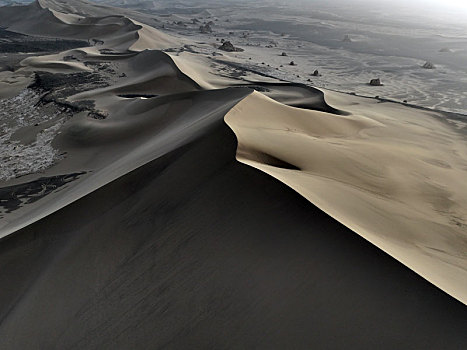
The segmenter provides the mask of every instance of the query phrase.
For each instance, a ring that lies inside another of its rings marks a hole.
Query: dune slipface
[[[340,101],[341,96],[331,97],[335,105],[352,112],[348,117],[286,107],[258,93],[254,93],[232,109],[225,118],[236,134],[239,141],[237,158],[244,163],[255,167],[281,180],[330,215],[410,267],[433,283],[465,303],[467,299],[466,256],[465,215],[467,188],[464,184],[466,178],[467,148],[463,137],[441,122],[417,110],[405,111],[404,107],[395,104],[368,108]]]
[[[184,47],[188,39],[170,37],[126,15],[125,11],[82,1],[39,1],[27,6],[0,9],[0,20],[13,32],[87,41],[89,46],[23,59],[16,70],[1,75],[0,101],[9,114],[23,110],[23,120],[4,126],[13,146],[1,139],[2,152],[10,155],[0,172],[0,281],[0,329],[0,349],[147,348],[467,348],[467,264],[466,260],[467,156],[466,137],[444,122],[440,113],[283,82],[245,71],[241,77],[225,76],[205,54],[163,49]]]

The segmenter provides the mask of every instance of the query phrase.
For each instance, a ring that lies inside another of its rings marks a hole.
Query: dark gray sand
[[[70,122],[53,141],[61,152],[71,152],[47,170],[6,181],[0,190],[0,215],[18,215],[17,220],[31,207],[46,210],[56,201],[62,208],[0,240],[0,349],[277,349],[467,349],[467,307],[323,212],[285,184],[236,160],[237,138],[223,121],[225,113],[254,89],[286,105],[341,115],[347,114],[327,104],[321,91],[301,84],[246,81],[248,70],[237,66],[241,80],[228,89],[204,89],[161,51],[121,52],[111,47],[100,50],[101,56],[71,53],[62,62],[82,62],[92,73],[37,73],[21,104],[38,100],[36,113],[60,110]],[[31,144],[36,129],[46,128],[31,115],[12,135],[12,140]],[[114,181],[107,183],[105,164],[124,160],[142,165],[129,173],[125,164],[111,169]],[[64,202],[80,184],[96,185],[96,189],[70,204]],[[94,102],[108,102],[109,115],[100,115]],[[292,169],[291,165],[271,156],[270,165]],[[125,17],[110,16],[105,20],[127,25]],[[90,90],[83,98],[70,101],[68,96]],[[107,15],[108,8],[99,7],[98,14]]]
[[[236,348],[425,349],[461,349],[467,347],[467,311],[464,306],[328,216],[283,184],[262,173],[235,161],[236,138],[224,124],[219,122],[196,141],[140,168],[67,207],[1,241],[0,250],[0,295],[0,349],[46,349]]]

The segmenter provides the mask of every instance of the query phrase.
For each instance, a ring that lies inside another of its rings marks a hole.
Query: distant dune
[[[8,30],[30,35],[86,40],[90,46],[23,59],[17,70],[0,73],[0,103],[13,115],[19,108],[39,112],[22,116],[21,123],[4,127],[18,142],[14,146],[2,139],[1,147],[20,159],[16,147],[32,159],[42,151],[49,153],[47,168],[0,180],[0,294],[0,349],[258,348],[453,348],[467,348],[467,229],[467,147],[465,135],[443,120],[442,113],[280,81],[245,69],[236,77],[207,54],[189,50],[190,39],[169,36],[112,8],[83,1],[40,0],[28,6],[0,8],[0,21]],[[237,64],[235,53],[226,53],[226,63]]]

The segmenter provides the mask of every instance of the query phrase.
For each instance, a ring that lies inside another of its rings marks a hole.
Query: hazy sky
[[[463,11],[467,10],[467,1],[465,0],[416,0],[412,0],[416,3],[420,4],[420,6],[426,6],[432,4],[439,8],[443,8],[448,9],[457,10],[459,9]]]
[[[325,3],[332,4],[341,4],[347,8],[358,4],[358,8],[363,8],[369,11],[385,12],[394,15],[400,15],[401,18],[409,19],[410,17],[419,18],[425,17],[428,19],[434,20],[433,25],[438,21],[449,23],[462,23],[467,24],[467,0],[329,0]],[[321,0],[304,0],[311,5],[316,1],[320,2]]]
[[[416,9],[424,10],[443,10],[451,12],[459,10],[463,12],[467,13],[467,0],[381,0],[367,0],[367,2],[375,3],[376,2],[384,2],[390,6],[395,3],[399,3],[401,7],[402,6],[409,7]]]
[[[467,4],[465,0],[434,0],[437,2],[443,5],[448,5],[456,7],[459,7],[463,9],[467,9]]]

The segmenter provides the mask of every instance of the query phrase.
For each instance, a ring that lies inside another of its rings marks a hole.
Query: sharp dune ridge
[[[98,40],[115,49],[137,51],[148,49],[160,49],[177,45],[177,40],[169,37],[151,27],[122,15],[115,15],[111,8],[107,8],[107,15],[91,17],[85,13],[74,11],[75,7],[69,5],[75,2],[53,1],[44,0],[34,2],[30,5],[20,8],[4,8],[1,15],[2,25],[16,32],[29,34],[92,40]],[[86,2],[77,1],[77,4],[81,5]]]
[[[84,1],[39,0],[27,6],[0,9],[0,20],[9,30],[24,34],[87,40],[90,46],[25,59],[11,75],[20,82],[12,86],[0,85],[0,96],[31,88],[42,73],[75,78],[87,88],[59,82],[43,95],[76,111],[64,122],[51,145],[67,155],[43,171],[0,182],[1,187],[16,188],[14,199],[22,204],[2,214],[0,221],[0,282],[8,287],[0,291],[0,349],[71,348],[192,347],[329,348],[416,348],[431,347],[462,348],[467,342],[465,335],[467,292],[467,186],[467,144],[464,136],[440,120],[438,113],[270,79],[250,72],[244,80],[221,76],[212,66],[212,60],[205,55],[186,52],[168,53],[161,50],[186,45],[188,39],[169,36],[113,8]],[[46,183],[52,185],[33,196],[19,191]],[[52,183],[66,174],[77,174],[59,185]],[[100,77],[99,85],[90,84],[89,76]]]
[[[430,133],[432,125],[417,124],[415,128],[407,126],[401,131],[401,115],[389,110],[382,115],[365,111],[360,106],[348,117],[298,109],[282,105],[256,92],[235,106],[226,116],[226,122],[235,132],[239,141],[238,159],[275,177],[287,184],[329,214],[438,286],[465,303],[467,286],[465,256],[467,250],[464,221],[464,213],[466,194],[463,183],[466,175],[465,158],[467,149],[461,137],[441,123],[437,127],[441,135],[437,137]],[[258,150],[292,165],[292,169],[274,166],[265,162],[257,154]],[[402,144],[404,138],[395,136],[405,131],[411,134],[406,144]],[[394,124],[386,120],[392,116],[398,117]],[[459,150],[449,157],[450,150],[457,146]],[[408,126],[413,116],[406,116]],[[416,119],[423,116],[414,112]],[[420,181],[421,173],[425,178]]]

